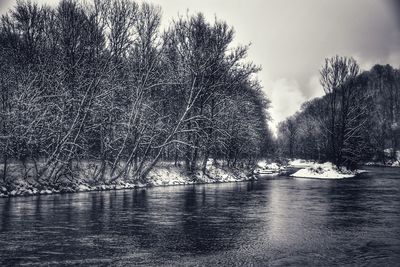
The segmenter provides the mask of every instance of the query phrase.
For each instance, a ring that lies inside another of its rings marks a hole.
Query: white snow
[[[260,168],[265,168],[267,164],[268,163],[264,160],[265,161],[260,161],[257,163],[257,167]]]
[[[276,163],[269,163],[271,164],[267,164],[265,168],[267,169],[274,170],[278,170],[282,169],[282,167]]]
[[[176,185],[181,185],[199,183],[205,183],[228,182],[235,182],[247,180],[252,177],[246,177],[245,172],[241,173],[238,171],[234,172],[233,170],[228,171],[222,168],[214,166],[210,160],[207,164],[207,168],[206,175],[199,171],[190,176],[179,168],[172,166],[160,166],[154,169],[149,173],[148,178],[148,183],[153,186]]]
[[[268,161],[261,161],[257,163],[257,167],[261,169],[270,170],[279,170],[283,168],[282,166],[277,163],[274,162],[270,163],[266,162]]]
[[[288,165],[292,167],[303,168],[310,167],[314,166],[315,162],[307,160],[299,159],[295,159],[288,162]]]
[[[170,185],[185,184],[185,178],[183,174],[181,174],[177,168],[159,167],[161,168],[154,168],[150,173],[148,176],[148,183],[154,186]]]
[[[88,186],[84,184],[80,184],[78,188],[78,191],[81,192],[90,191],[91,188]]]
[[[45,190],[40,191],[40,194],[51,194],[54,192],[48,189],[43,189]]]
[[[264,160],[257,163],[257,167],[254,171],[255,174],[259,174],[266,175],[275,176],[280,174],[283,169],[284,171],[285,167],[280,165],[280,164],[274,162],[270,163]]]
[[[350,178],[355,176],[355,175],[360,172],[354,171],[350,171],[344,168],[340,169],[339,169],[333,164],[329,162],[328,162],[321,164],[315,163],[314,162],[312,166],[305,168],[301,169],[295,173],[291,175],[292,177],[303,178],[329,179],[337,179]]]

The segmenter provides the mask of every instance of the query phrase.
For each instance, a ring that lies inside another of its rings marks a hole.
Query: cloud
[[[390,53],[388,61],[388,63],[392,65],[393,67],[400,68],[400,51],[398,51]]]
[[[273,119],[270,123],[270,127],[274,133],[276,133],[276,129],[279,122],[283,120],[287,117],[295,113],[299,109],[301,105],[306,99],[301,90],[297,81],[296,80],[286,79],[282,78],[274,81],[267,82],[266,88],[268,90],[266,94],[270,99],[272,103],[272,107],[270,109],[270,113]]]
[[[295,114],[300,108],[302,104],[306,101],[316,97],[320,97],[325,94],[320,83],[318,74],[311,77],[306,85],[306,90],[302,87],[298,81],[294,79],[281,78],[276,80],[269,80],[264,83],[264,89],[265,93],[272,103],[272,105],[269,111],[273,120],[271,121],[269,125],[272,131],[276,134],[278,124],[289,116]],[[307,91],[307,94],[304,92]]]
[[[0,14],[2,14],[6,12],[11,5],[11,1],[7,0],[0,0]]]
[[[317,97],[322,97],[320,96],[324,95],[324,91],[320,82],[320,78],[319,75],[316,74],[311,76],[308,82],[309,92],[309,94],[307,98],[310,99]]]
[[[17,1],[13,0],[0,0],[0,15],[2,15],[6,13],[16,5]],[[37,3],[39,6],[44,5],[52,6],[53,7],[57,6],[60,0],[33,0],[30,2],[35,3]]]

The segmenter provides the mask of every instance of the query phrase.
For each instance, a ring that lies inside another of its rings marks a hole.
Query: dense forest
[[[144,180],[151,169],[161,161],[169,161],[184,168],[188,173],[201,170],[205,173],[207,161],[211,158],[220,160],[228,167],[249,165],[270,151],[272,143],[267,125],[269,100],[262,94],[256,75],[261,68],[246,60],[248,46],[233,47],[234,30],[224,22],[216,19],[213,23],[207,22],[202,14],[181,16],[175,19],[166,30],[161,29],[161,11],[159,7],[146,3],[141,4],[128,0],[93,1],[89,4],[82,4],[72,0],[63,0],[54,8],[25,1],[18,1],[14,8],[1,18],[0,33],[0,178],[5,184],[13,167],[18,166],[24,170],[24,175],[31,177],[39,183],[54,182],[61,178],[73,180],[81,168],[92,167],[94,179],[99,181],[107,179],[112,181],[121,178]]]
[[[388,65],[374,65],[371,70],[361,72],[358,63],[352,58],[336,56],[327,59],[320,72],[320,80],[325,92],[325,96],[311,100],[303,104],[300,111],[279,124],[277,146],[280,154],[293,158],[294,157],[324,161],[330,161],[339,166],[354,168],[361,163],[372,161],[385,164],[399,159],[396,153],[400,148],[400,70]]]
[[[369,161],[386,163],[396,161],[400,143],[400,70],[387,65],[376,65],[371,70],[362,72],[355,59],[337,56],[326,59],[320,71],[320,81],[326,95],[304,103],[300,111],[279,124],[277,138],[274,139],[268,127],[270,102],[262,92],[257,77],[260,67],[246,60],[249,46],[233,46],[234,30],[226,23],[217,19],[210,24],[201,13],[177,17],[165,30],[161,26],[161,8],[147,3],[139,4],[130,0],[96,0],[83,4],[73,0],[63,0],[56,7],[40,6],[29,1],[17,1],[15,7],[2,17],[0,23],[0,180],[2,184],[10,183],[10,174],[18,168],[25,178],[31,177],[36,183],[56,183],[61,179],[76,180],[82,169],[91,170],[90,176],[96,181],[115,181],[119,179],[145,181],[148,174],[159,162],[169,162],[190,174],[196,172],[206,173],[209,159],[217,160],[229,168],[250,168],[261,158],[279,156],[332,162],[338,166],[354,168],[361,163]]]

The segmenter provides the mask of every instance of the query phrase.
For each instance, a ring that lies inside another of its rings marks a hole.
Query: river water
[[[40,265],[49,266],[66,265],[123,266],[137,264],[178,266],[246,265],[261,266],[302,266],[306,265],[329,266],[335,265],[394,266],[400,264],[400,168],[369,168],[369,173],[357,178],[337,180],[297,179],[284,177],[239,183],[182,186],[162,187],[139,190],[113,191],[0,199],[0,265]]]

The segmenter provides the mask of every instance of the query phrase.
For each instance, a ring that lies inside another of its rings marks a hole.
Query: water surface
[[[369,168],[371,172],[358,178],[338,180],[292,179],[285,177],[240,183],[162,187],[139,190],[113,191],[0,199],[0,265],[42,265],[47,266],[68,265],[123,266],[136,264],[153,265],[204,265],[228,265],[233,266],[248,265],[293,266],[306,265],[330,266],[334,265],[393,266],[400,264],[400,168]]]

